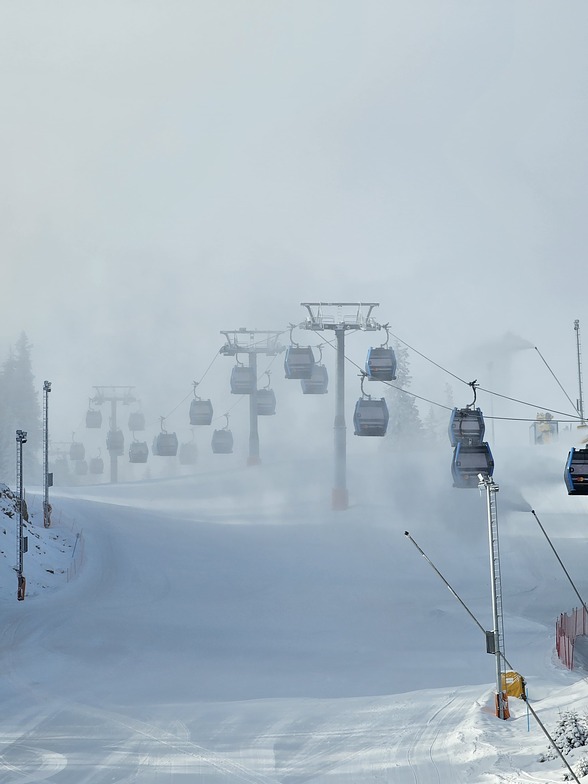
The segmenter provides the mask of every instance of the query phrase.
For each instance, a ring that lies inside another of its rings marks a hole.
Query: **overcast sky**
[[[2,291],[1,339],[4,354],[24,328],[33,346],[33,367],[40,389],[45,378],[53,380],[56,415],[64,432],[75,409],[83,416],[93,384],[134,384],[157,416],[170,412],[205,370],[224,341],[219,331],[242,327],[279,330],[304,319],[301,301],[378,301],[380,323],[442,365],[488,385],[486,345],[499,346],[508,331],[539,347],[574,398],[577,392],[573,320],[585,315],[588,52],[585,42],[588,8],[584,2],[370,0],[230,0],[51,0],[0,0],[0,114]],[[565,407],[565,400],[532,349],[518,368],[528,387],[507,390],[541,404]],[[414,374],[413,391],[443,402],[443,385]],[[224,358],[224,376],[216,378],[228,387],[231,360]]]

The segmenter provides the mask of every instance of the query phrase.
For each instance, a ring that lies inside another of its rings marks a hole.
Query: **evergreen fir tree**
[[[41,478],[40,456],[42,445],[42,415],[37,393],[35,388],[31,362],[31,346],[28,342],[26,334],[22,332],[14,349],[11,349],[9,355],[0,372],[0,393],[3,403],[0,415],[0,480],[12,485],[15,478],[16,448],[16,430],[21,429],[27,431],[27,442],[23,449],[23,469],[26,482],[38,483]]]
[[[417,405],[414,396],[406,392],[412,381],[409,370],[408,350],[403,346],[396,344],[394,348],[397,361],[396,378],[387,389],[386,396],[389,413],[389,422],[387,432],[387,442],[393,447],[404,448],[409,445],[423,443],[424,430]]]
[[[444,407],[432,404],[424,422],[424,429],[427,438],[431,443],[440,444],[445,444],[448,440],[448,429],[451,410],[454,408],[453,395],[452,387],[448,384],[445,385]]]

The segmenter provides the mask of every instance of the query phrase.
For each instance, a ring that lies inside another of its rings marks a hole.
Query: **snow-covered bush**
[[[557,747],[564,755],[568,754],[574,749],[588,745],[588,717],[579,715],[576,711],[566,711],[561,713],[554,732],[552,734],[553,739]],[[554,759],[557,755],[553,748],[549,747],[548,751],[540,757],[540,761]]]
[[[583,756],[573,768],[575,775],[579,778],[588,775],[588,756]],[[563,775],[563,781],[569,781],[573,780],[572,776],[568,772]]]

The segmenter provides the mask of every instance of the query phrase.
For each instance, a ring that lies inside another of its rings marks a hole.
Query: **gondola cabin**
[[[326,366],[319,364],[314,364],[310,378],[306,379],[301,379],[300,382],[303,394],[326,394],[328,391],[328,374]]]
[[[178,449],[178,441],[176,433],[160,432],[155,438],[153,443],[152,454],[159,456],[176,456]]]
[[[102,424],[102,415],[101,411],[94,409],[88,409],[86,416],[86,428],[100,428]]]
[[[569,495],[588,495],[588,448],[579,449],[571,448],[565,465],[564,476],[565,484]]]
[[[382,346],[380,347],[371,347],[368,352],[365,367],[367,376],[369,380],[373,380],[388,381],[396,379],[396,373],[397,363],[395,354],[392,348]]]
[[[213,407],[210,400],[194,399],[191,401],[189,415],[191,425],[206,426],[211,424],[213,416]]]
[[[70,446],[69,452],[70,460],[75,461],[84,460],[85,456],[85,449],[84,445],[80,442],[72,442]]]
[[[287,348],[284,361],[285,377],[289,379],[310,379],[315,362],[314,355],[311,347],[291,346]]]
[[[107,431],[106,444],[108,450],[111,454],[119,456],[124,453],[124,435],[121,429]]]
[[[256,398],[257,412],[258,416],[263,416],[274,415],[276,412],[276,397],[273,389],[263,388],[257,390]]]
[[[128,429],[132,432],[139,431],[143,431],[145,428],[145,415],[141,412],[132,412],[129,414],[128,425]]]
[[[252,368],[247,366],[237,365],[232,369],[230,383],[232,394],[250,394],[255,390],[257,381]]]
[[[133,441],[129,447],[129,463],[146,463],[148,459],[149,451],[147,442]]]
[[[218,430],[214,430],[211,442],[211,445],[213,453],[222,454],[230,454],[233,450],[233,436],[231,431],[227,429],[220,429]]]
[[[104,460],[100,457],[92,457],[89,462],[89,473],[93,475],[100,475],[104,473]]]
[[[195,441],[189,441],[181,444],[179,448],[179,461],[181,465],[193,465],[197,463],[197,447]]]
[[[451,412],[448,431],[451,444],[454,448],[458,443],[473,444],[481,444],[485,433],[485,425],[482,411],[478,408],[474,409],[470,408],[459,409],[455,408]]]
[[[360,436],[385,436],[389,419],[389,413],[385,399],[360,398],[356,404],[353,417],[354,429],[354,434]]]
[[[454,450],[451,469],[455,487],[462,488],[477,488],[480,482],[479,473],[486,477],[491,477],[494,470],[494,460],[488,443],[484,442],[477,444],[467,444],[463,442],[458,442]]]

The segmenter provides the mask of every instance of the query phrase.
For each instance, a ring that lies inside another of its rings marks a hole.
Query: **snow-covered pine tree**
[[[580,716],[575,710],[568,710],[561,713],[554,731],[552,733],[553,740],[564,756],[568,754],[574,749],[588,745],[588,720],[586,716]],[[549,759],[555,759],[556,753],[551,746],[546,753],[540,757],[540,762]]]
[[[2,404],[0,411],[0,480],[10,485],[14,484],[15,476],[16,450],[16,430],[21,429],[27,431],[27,442],[23,449],[23,470],[26,481],[38,483],[41,479],[42,415],[37,392],[35,388],[31,360],[31,346],[28,341],[26,334],[22,332],[14,348],[10,350],[9,355],[0,372],[0,397]]]
[[[454,408],[453,395],[452,387],[447,383],[445,387],[444,402],[443,406],[435,405],[431,405],[423,424],[424,429],[427,439],[431,443],[445,445],[448,441],[448,431],[450,415],[450,410]]]
[[[394,347],[397,363],[396,380],[391,382],[386,391],[386,399],[389,411],[389,422],[386,437],[386,445],[392,448],[405,448],[410,445],[418,445],[422,443],[425,432],[414,396],[406,392],[412,381],[409,369],[408,349],[397,343]]]

